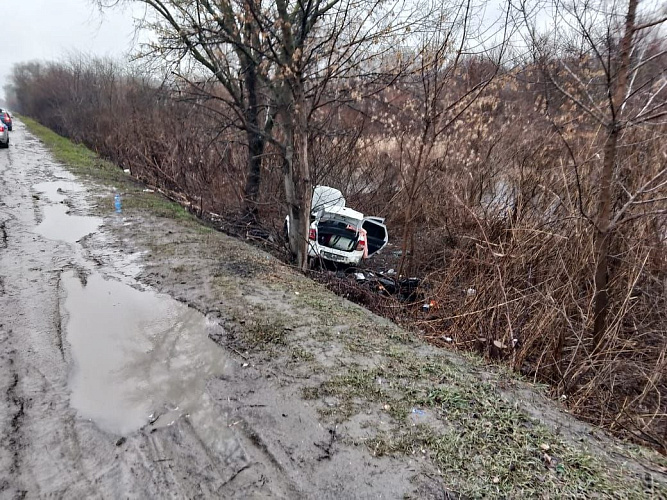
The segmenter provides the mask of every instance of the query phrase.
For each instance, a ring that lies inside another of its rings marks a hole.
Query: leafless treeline
[[[413,320],[435,343],[450,337],[458,347],[479,350],[538,380],[547,381],[570,408],[593,422],[667,450],[667,47],[664,30],[665,11],[650,12],[641,2],[560,2],[507,4],[493,20],[475,2],[394,4],[344,1],[316,2],[186,2],[141,0],[156,12],[149,25],[161,34],[145,55],[171,71],[162,83],[109,62],[80,58],[64,63],[18,65],[8,92],[13,106],[63,134],[85,143],[152,183],[185,193],[194,205],[205,211],[248,214],[272,226],[288,213],[297,221],[308,204],[310,186],[320,183],[339,187],[356,208],[387,217],[392,234],[402,247],[400,273],[426,275],[436,309]],[[301,241],[291,241],[297,255]]]

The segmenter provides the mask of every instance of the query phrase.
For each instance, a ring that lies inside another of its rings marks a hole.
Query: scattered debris
[[[422,312],[429,312],[438,308],[438,303],[434,300],[427,300],[422,306]]]
[[[388,296],[396,296],[402,301],[417,302],[423,299],[422,284],[422,280],[416,277],[404,278],[399,277],[398,279],[394,278],[395,272],[393,274],[374,272],[368,272],[366,274],[358,272],[353,274],[357,283],[368,285],[370,289],[377,293]],[[429,302],[429,309],[431,306],[431,302]]]

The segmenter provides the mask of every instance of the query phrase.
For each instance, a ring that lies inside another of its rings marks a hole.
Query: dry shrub
[[[603,136],[587,122],[566,120],[571,108],[561,109],[557,125],[539,104],[539,93],[533,93],[534,100],[518,99],[530,93],[530,86],[519,88],[512,98],[501,86],[491,91],[504,102],[483,113],[481,100],[444,141],[465,145],[461,148],[442,148],[456,153],[445,157],[428,172],[428,180],[420,192],[418,214],[411,222],[417,227],[407,272],[427,277],[430,286],[429,295],[439,306],[425,318],[416,318],[416,326],[437,344],[449,336],[458,348],[474,350],[553,387],[553,393],[577,414],[620,435],[633,437],[667,451],[667,364],[667,284],[665,216],[651,212],[665,208],[665,201],[645,210],[646,215],[621,220],[613,238],[609,288],[611,316],[602,349],[594,354],[592,334],[595,256],[593,244],[596,229],[588,214],[595,214],[597,185]],[[666,127],[650,130],[641,130],[626,134],[620,163],[617,205],[627,201],[629,194],[662,170],[666,147],[659,139]],[[401,203],[405,199],[398,196],[391,220],[403,225]],[[479,122],[484,121],[484,134],[479,133]]]

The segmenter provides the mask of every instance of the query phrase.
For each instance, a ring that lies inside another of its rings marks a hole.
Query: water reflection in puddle
[[[69,208],[62,204],[56,205],[48,205],[43,208],[44,212],[44,220],[33,230],[38,234],[48,239],[57,240],[73,243],[85,236],[97,230],[102,223],[102,219],[98,217],[77,216],[68,214]]]
[[[80,184],[70,181],[57,181],[55,182],[45,182],[34,185],[33,189],[39,193],[43,193],[49,201],[56,203],[64,201],[67,197],[66,193],[82,192],[83,188]]]
[[[184,414],[191,414],[192,420],[208,423],[201,431],[215,441],[217,432],[222,440],[219,447],[225,447],[224,435],[220,433],[221,422],[205,389],[208,380],[223,373],[225,362],[221,350],[207,337],[210,329],[221,328],[210,322],[200,313],[166,296],[149,291],[139,291],[124,283],[104,280],[99,274],[91,274],[84,286],[74,272],[63,273],[65,328],[75,366],[70,380],[71,404],[82,417],[93,420],[102,430],[117,434],[128,434],[153,421],[155,426],[167,425]]]

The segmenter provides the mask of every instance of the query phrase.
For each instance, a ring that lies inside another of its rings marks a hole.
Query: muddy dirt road
[[[225,373],[227,361],[224,352],[207,337],[219,327],[194,310],[166,296],[144,289],[132,280],[132,259],[110,254],[103,271],[88,260],[78,241],[92,233],[104,234],[102,218],[87,216],[86,189],[52,161],[43,146],[18,123],[9,150],[0,155],[0,390],[1,395],[0,498],[64,495],[71,498],[148,498],[229,495],[262,492],[260,478],[246,472],[244,479],[229,485],[241,471],[250,468],[250,457],[206,392],[207,380]],[[276,495],[292,496],[278,484],[271,484]]]

